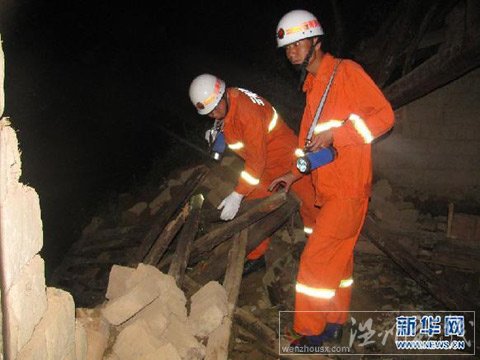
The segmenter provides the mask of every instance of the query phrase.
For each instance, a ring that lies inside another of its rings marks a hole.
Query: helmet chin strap
[[[312,38],[311,46],[308,53],[303,62],[300,66],[299,69],[300,73],[299,84],[299,90],[301,91],[303,87],[303,84],[305,80],[307,73],[307,67],[313,54],[313,53],[315,46],[315,45]]]

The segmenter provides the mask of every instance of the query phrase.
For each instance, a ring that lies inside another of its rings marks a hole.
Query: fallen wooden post
[[[140,247],[139,247],[135,258],[137,263],[142,262],[152,247],[154,242],[170,220],[178,210],[188,199],[192,195],[196,188],[204,178],[208,172],[208,168],[204,166],[199,166],[190,176],[182,188],[174,196],[172,193],[172,198],[156,218],[149,231],[143,239]]]
[[[234,318],[237,323],[251,333],[255,334],[257,339],[263,343],[270,348],[274,348],[277,340],[277,335],[275,331],[266,325],[260,320],[250,313],[245,310],[241,308],[237,308],[234,314]]]
[[[223,284],[227,294],[228,308],[228,313],[223,319],[222,324],[210,334],[206,349],[205,360],[227,360],[228,356],[231,330],[233,319],[241,283],[244,264],[244,260],[246,255],[246,249],[248,230],[243,230],[240,234],[234,238],[234,242],[228,257],[229,263]]]
[[[191,258],[192,263],[197,262],[203,254],[211,251],[215,247],[247,227],[248,226],[267,216],[268,214],[277,209],[287,200],[287,193],[277,193],[263,199],[260,203],[244,213],[236,217],[236,218],[213,230],[194,241]]]
[[[160,234],[150,250],[143,261],[143,263],[153,265],[157,265],[161,258],[164,254],[168,248],[173,239],[184,224],[186,219],[190,212],[190,207],[187,203],[183,209],[176,217],[176,218],[169,222],[162,232]]]
[[[211,209],[202,211],[201,221],[205,223],[209,223],[222,222],[224,221],[220,219],[221,210],[215,208]],[[243,201],[239,209],[237,216],[241,215],[255,206],[256,206],[260,203],[262,199],[251,199],[253,200],[249,200]]]
[[[269,237],[282,226],[289,221],[292,214],[298,210],[299,203],[288,195],[287,202],[278,209],[270,213],[264,218],[249,226],[247,248],[247,254],[257,247],[265,238]],[[231,240],[228,240],[214,248],[207,258],[195,265],[190,276],[196,281],[201,284],[206,284],[208,281],[220,279],[224,274],[227,267],[227,254],[231,246]]]
[[[215,247],[224,242],[250,225],[265,217],[270,213],[277,209],[285,203],[287,196],[285,193],[277,193],[269,197],[263,199],[255,206],[243,214],[238,216],[234,219],[219,226],[203,236],[194,241],[189,263],[190,264],[196,264],[206,254],[211,252]],[[172,256],[165,256],[160,262],[157,267],[162,270],[172,262]]]
[[[192,244],[198,229],[199,221],[204,199],[203,195],[200,194],[193,196],[190,202],[190,214],[185,223],[179,235],[178,241],[171,265],[169,269],[168,274],[174,277],[178,286],[181,287],[190,254]]]
[[[393,260],[399,266],[422,287],[426,290],[434,297],[450,309],[463,311],[477,309],[478,305],[463,296],[449,283],[440,278],[427,266],[420,261],[403,246],[400,242],[399,236],[388,232],[388,230],[382,229],[369,214],[362,229],[362,234]]]

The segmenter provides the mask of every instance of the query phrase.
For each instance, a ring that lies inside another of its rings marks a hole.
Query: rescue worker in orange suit
[[[377,86],[359,64],[347,59],[341,60],[322,50],[323,30],[315,15],[303,10],[293,10],[284,15],[278,23],[276,36],[278,48],[285,48],[287,58],[292,65],[302,72],[301,81],[307,99],[299,131],[298,153],[314,152],[333,145],[338,155],[333,161],[311,172],[315,193],[315,204],[320,207],[313,230],[301,255],[295,290],[295,308],[293,330],[299,335],[291,345],[322,345],[325,340],[337,340],[341,336],[342,326],[346,321],[350,305],[353,267],[353,251],[365,219],[371,189],[372,173],[371,146],[372,141],[390,130],[394,122],[394,114],[391,106]],[[295,166],[291,171],[273,181],[271,189],[282,183],[287,189],[303,176]],[[317,123],[311,127],[325,93],[326,94]],[[310,140],[306,144],[310,130],[314,130]]]
[[[189,91],[190,98],[200,115],[206,115],[215,120],[214,128],[206,132],[206,139],[215,138],[219,133],[223,133],[227,146],[244,160],[244,169],[241,173],[235,188],[220,204],[217,208],[222,210],[220,218],[225,221],[233,219],[236,215],[243,199],[252,199],[263,198],[272,194],[267,188],[273,180],[290,169],[295,159],[294,153],[298,141],[296,136],[271,104],[267,100],[248,90],[232,87],[226,88],[225,83],[222,79],[210,74],[201,74],[192,81]],[[306,234],[310,233],[318,209],[313,204],[314,196],[313,187],[310,176],[293,185],[292,189],[301,200],[300,214],[304,223]],[[269,238],[267,238],[255,249],[248,254],[244,270],[244,275],[265,265],[263,254],[268,250]]]

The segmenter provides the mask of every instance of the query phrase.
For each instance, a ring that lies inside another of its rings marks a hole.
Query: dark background
[[[181,145],[162,130],[163,126],[200,145],[208,122],[200,121],[188,99],[188,86],[193,78],[203,72],[212,72],[229,81],[228,64],[235,63],[247,80],[251,70],[269,73],[282,72],[294,78],[282,52],[276,49],[274,38],[276,25],[283,14],[298,7],[316,13],[331,41],[335,39],[331,3],[327,1],[199,1],[189,4],[177,1],[159,2],[149,5],[142,2],[132,2],[126,5],[103,1],[5,1],[2,6],[0,24],[6,62],[5,79],[6,107],[4,116],[10,116],[19,139],[23,165],[22,181],[36,189],[40,196],[44,229],[44,248],[42,252],[47,264],[47,277],[101,203],[145,181],[153,166],[157,167],[157,177],[167,176],[169,169],[181,164],[181,159],[172,155],[172,151]],[[386,8],[393,5],[395,1],[339,1],[348,31],[344,57],[359,39],[373,34]],[[187,162],[195,157],[183,158]]]

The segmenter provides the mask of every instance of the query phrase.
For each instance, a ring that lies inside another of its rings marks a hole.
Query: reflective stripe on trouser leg
[[[341,324],[345,323],[348,319],[348,311],[350,307],[351,298],[353,282],[352,274],[353,270],[353,254],[350,261],[349,260],[345,269],[343,273],[342,279],[336,292],[335,300],[332,303],[336,312],[329,312],[327,315],[327,323],[336,323]]]
[[[319,211],[313,233],[309,238],[302,254],[297,279],[297,283],[306,285],[310,288],[321,289],[335,289],[335,296],[330,299],[324,299],[313,297],[301,292],[296,292],[294,322],[294,330],[301,334],[321,334],[328,320],[329,311],[336,311],[341,304],[337,304],[339,297],[342,304],[349,304],[351,291],[347,288],[339,288],[341,280],[349,280],[344,277],[346,269],[353,256],[353,249],[363,224],[369,199],[337,199],[326,202]],[[338,293],[345,293],[346,296],[338,296]]]

